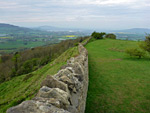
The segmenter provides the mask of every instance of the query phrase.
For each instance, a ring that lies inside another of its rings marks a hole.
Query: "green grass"
[[[13,37],[0,37],[0,39],[11,39]]]
[[[61,66],[65,64],[67,60],[71,57],[78,55],[78,51],[77,47],[74,47],[69,49],[60,56],[54,61],[41,68],[36,71],[26,75],[23,75],[16,77],[9,81],[5,82],[1,84],[0,85],[0,113],[4,113],[9,107],[14,106],[20,103],[25,100],[29,100],[29,99],[33,98],[38,91],[40,87],[41,82],[45,79],[47,75],[54,75],[59,70]]]
[[[6,49],[17,48],[15,49],[24,48],[28,48],[40,46],[45,45],[45,42],[40,41],[36,42],[27,42],[27,45],[24,45],[24,42],[19,40],[15,41],[8,42],[2,43],[0,43],[0,49]]]
[[[150,59],[148,58],[139,59],[137,58],[131,58],[128,56],[123,52],[125,48],[134,47],[138,47],[138,42],[134,41],[113,40],[107,39],[102,39],[104,40],[99,40],[91,42],[86,45],[87,50],[88,48],[89,58],[89,89],[88,93],[86,109],[86,113],[143,113],[149,113],[150,111]]]

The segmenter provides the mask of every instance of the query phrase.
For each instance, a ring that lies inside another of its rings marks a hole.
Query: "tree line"
[[[107,33],[103,32],[99,32],[101,33],[97,32],[95,32],[95,31],[91,34],[92,38],[97,39],[109,38],[110,39],[116,39],[116,35],[112,33],[105,34]]]
[[[7,81],[16,76],[23,75],[21,74],[26,74],[36,70],[42,66],[46,65],[47,64],[55,59],[59,56],[65,51],[70,48],[75,46],[80,42],[81,42],[89,37],[79,37],[79,38],[72,40],[68,40],[62,41],[58,44],[53,45],[49,46],[38,47],[29,49],[24,51],[13,53],[15,54],[8,54],[0,56],[0,83]]]

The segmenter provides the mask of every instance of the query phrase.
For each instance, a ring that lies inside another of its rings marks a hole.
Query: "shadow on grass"
[[[138,62],[143,61],[150,61],[150,58],[139,58],[135,57],[131,57],[129,58],[123,58],[123,60],[136,61],[140,61]]]

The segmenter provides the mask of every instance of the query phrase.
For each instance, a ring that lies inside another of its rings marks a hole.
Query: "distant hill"
[[[132,28],[132,29],[118,30],[113,31],[116,32],[121,32],[132,33],[136,33],[143,34],[148,33],[149,34],[150,33],[150,29],[146,28]]]
[[[65,31],[70,29],[56,27],[52,26],[41,26],[39,27],[33,29],[35,29],[47,31]]]
[[[0,33],[4,34],[7,33],[5,34],[16,33],[24,32],[28,32],[32,31],[32,29],[23,27],[21,27],[13,25],[2,23],[0,23]]]
[[[56,32],[54,31],[58,32],[62,31],[66,31],[69,32],[67,31],[72,32],[88,32],[91,30],[85,29],[71,28],[66,28],[51,26],[42,26],[31,28],[21,27],[14,25],[4,23],[0,23],[0,34],[9,34],[14,33],[12,34],[17,33],[19,33],[24,32],[22,33],[31,32],[39,31],[37,32],[42,31],[40,32],[49,31],[53,31]]]
[[[75,31],[80,32],[81,31],[82,32],[86,32],[90,31],[86,29],[74,28],[65,28],[52,26],[38,26],[40,27],[33,28],[33,29],[45,31],[70,31],[77,32]]]

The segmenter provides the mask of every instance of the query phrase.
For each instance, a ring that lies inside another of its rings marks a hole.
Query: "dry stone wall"
[[[66,65],[62,66],[61,70],[56,74],[52,76],[49,75],[41,84],[41,88],[36,96],[36,97],[31,100],[25,101],[18,105],[14,107],[9,108],[6,113],[84,113],[85,109],[86,101],[88,86],[88,54],[87,50],[82,46],[87,43],[86,41],[83,45],[81,44],[78,45],[79,55],[76,57],[69,60],[68,60]]]

